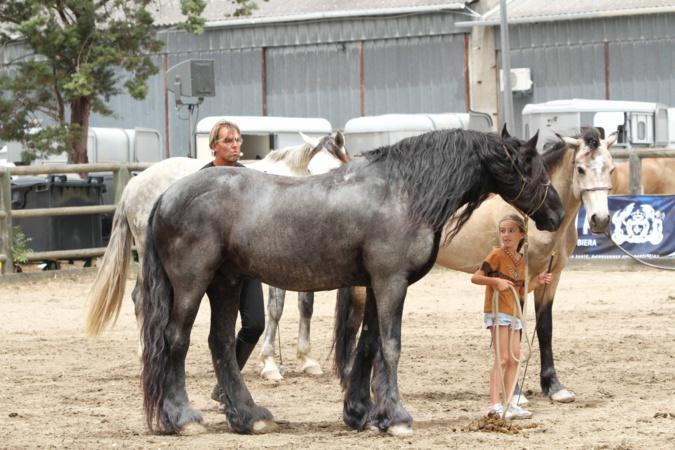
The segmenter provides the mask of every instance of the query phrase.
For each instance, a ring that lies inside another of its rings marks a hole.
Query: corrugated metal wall
[[[359,73],[359,43],[344,43],[272,48],[267,51],[267,111],[270,116],[322,117],[328,119],[334,127],[341,127],[348,119],[359,115],[360,82]]]
[[[213,115],[263,115],[263,104],[267,115],[327,118],[335,128],[342,128],[348,119],[361,116],[361,45],[364,58],[363,79],[365,112],[370,115],[392,112],[463,112],[465,108],[463,68],[464,36],[453,24],[462,17],[451,13],[380,17],[287,24],[271,24],[255,27],[211,29],[199,37],[176,31],[163,32],[168,58],[168,67],[188,58],[215,59],[216,97],[205,99],[194,120]],[[146,101],[137,102],[124,95],[112,100],[111,106],[118,118],[91,117],[92,126],[152,127],[165,134],[163,75],[153,77],[149,84],[151,92]],[[188,139],[187,108],[176,111],[173,94],[169,92],[169,142],[172,156],[187,155]],[[266,85],[263,93],[263,59],[265,66]]]
[[[601,19],[593,19],[510,26],[511,68],[530,67],[534,84],[532,95],[514,95],[514,111],[516,118],[516,130],[521,130],[521,111],[525,104],[567,98],[605,99],[608,91],[610,100],[654,101],[675,107],[675,14],[658,14],[660,15],[631,16]],[[605,44],[608,50],[607,77],[605,70]],[[498,49],[499,32],[496,36]]]
[[[364,44],[365,71],[365,112],[369,115],[392,113],[419,113],[464,112],[466,108],[464,86],[464,34],[391,40],[376,40]]]
[[[464,88],[464,29],[458,29],[453,23],[466,17],[450,12],[439,12],[377,17],[350,18],[208,29],[202,36],[196,36],[177,30],[165,30],[159,35],[166,43],[164,53],[153,57],[158,67],[170,67],[189,58],[215,59],[216,97],[206,98],[194,113],[193,126],[201,118],[214,115],[266,115],[327,118],[335,128],[341,128],[351,118],[365,114],[436,112],[464,112],[466,103]],[[115,113],[114,117],[91,116],[90,125],[125,128],[142,127],[160,130],[164,146],[168,143],[172,155],[186,155],[189,147],[188,109],[184,106],[176,110],[174,93],[165,93],[164,71],[148,80],[148,95],[144,101],[136,101],[126,94],[110,99],[109,106]],[[15,53],[10,51],[3,54],[5,58]]]

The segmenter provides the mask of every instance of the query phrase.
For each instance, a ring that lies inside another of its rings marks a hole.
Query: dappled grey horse
[[[445,222],[464,204],[457,230],[491,192],[499,193],[517,207],[527,212],[539,228],[552,231],[558,228],[563,218],[562,206],[535,148],[536,137],[527,143],[511,136],[462,130],[435,131],[368,152],[362,157],[324,175],[304,178],[281,177],[237,169],[208,169],[177,181],[160,196],[151,213],[146,240],[142,292],[144,318],[142,332],[144,345],[142,379],[147,426],[175,433],[189,423],[202,421],[201,414],[190,406],[185,384],[185,360],[190,341],[190,333],[203,296],[208,289],[211,308],[209,344],[228,424],[236,432],[264,432],[275,428],[271,413],[254,402],[239,371],[235,357],[235,326],[242,280],[249,277],[289,290],[316,291],[358,285],[368,286],[364,326],[345,394],[344,419],[349,426],[362,430],[368,423],[395,434],[412,432],[412,419],[400,402],[397,377],[403,305],[408,286],[423,277],[433,266]]]

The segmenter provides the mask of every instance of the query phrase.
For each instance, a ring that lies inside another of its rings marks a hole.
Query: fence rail
[[[629,169],[629,191],[630,195],[638,195],[642,193],[642,159],[647,158],[675,158],[675,149],[671,148],[652,148],[630,147],[628,148],[612,149],[611,153],[614,158],[619,158],[628,159]]]
[[[35,166],[25,166],[0,169],[0,274],[4,274],[8,269],[12,270],[12,243],[11,239],[12,225],[12,218],[25,218],[72,215],[97,214],[114,212],[123,190],[130,178],[130,171],[141,171],[149,167],[152,163],[97,163],[95,164],[66,164]],[[107,205],[29,209],[12,211],[11,206],[11,175],[32,175],[78,173],[94,173],[96,172],[113,172],[114,205]],[[630,166],[630,184],[631,194],[635,195],[640,192],[641,181],[641,158],[675,158],[675,149],[657,148],[630,148],[628,149],[612,149],[613,158],[627,158]],[[29,261],[87,258],[97,257],[104,253],[105,248],[80,249],[37,252],[26,255]]]
[[[141,171],[149,167],[153,163],[121,163],[68,164],[10,167],[0,170],[0,275],[12,270],[12,218],[25,218],[95,214],[114,212],[132,171]],[[11,207],[11,175],[32,175],[82,173],[94,173],[96,172],[113,172],[114,205],[108,205],[25,209],[13,211]],[[27,261],[34,261],[68,259],[89,258],[100,256],[104,253],[105,247],[96,248],[33,252],[26,255]]]

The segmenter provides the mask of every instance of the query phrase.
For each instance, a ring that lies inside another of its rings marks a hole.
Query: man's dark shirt
[[[215,166],[214,162],[212,161],[211,161],[200,169],[200,170],[212,167],[223,167],[221,166]],[[237,161],[237,162],[234,163],[234,167],[245,167],[245,166]]]

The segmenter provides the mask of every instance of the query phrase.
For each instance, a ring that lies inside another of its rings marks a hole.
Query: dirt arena
[[[187,386],[192,403],[204,414],[205,430],[190,436],[150,435],[145,431],[136,351],[137,336],[130,297],[125,303],[116,326],[96,340],[83,336],[84,303],[93,272],[67,271],[53,278],[0,282],[0,448],[277,448],[495,448],[597,448],[602,449],[675,448],[675,278],[671,272],[645,271],[591,271],[569,270],[564,274],[554,309],[554,346],[559,377],[578,397],[574,404],[553,404],[538,392],[539,361],[536,341],[526,381],[535,418],[517,423],[529,427],[514,435],[468,431],[469,423],[482,415],[487,403],[487,375],[491,357],[488,334],[481,326],[482,287],[471,285],[467,275],[436,268],[425,278],[410,288],[404,311],[402,352],[398,374],[402,399],[414,419],[414,435],[402,439],[370,431],[359,433],[348,429],[341,420],[341,392],[337,381],[329,372],[315,379],[296,373],[294,349],[298,315],[294,294],[289,296],[281,326],[282,352],[287,373],[282,383],[263,382],[258,376],[257,352],[243,373],[255,400],[270,409],[281,426],[276,433],[259,436],[241,436],[229,432],[223,416],[209,397],[214,380],[207,343],[209,307],[204,301],[196,322],[187,363]],[[334,293],[318,294],[313,323],[313,354],[321,360],[326,370],[332,327]]]

